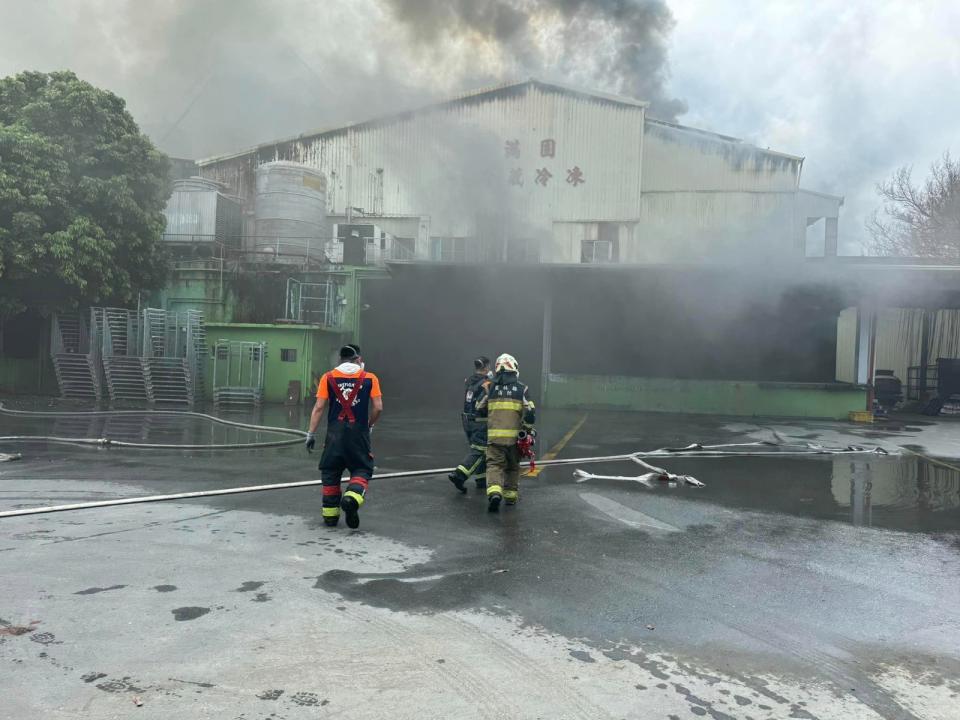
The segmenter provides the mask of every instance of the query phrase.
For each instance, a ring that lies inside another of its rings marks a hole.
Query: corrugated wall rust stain
[[[322,171],[331,182],[327,211],[332,214],[344,213],[347,203],[376,215],[431,215],[438,234],[444,234],[439,217],[464,215],[458,205],[480,205],[484,201],[501,209],[515,201],[536,224],[548,228],[553,220],[582,218],[623,220],[639,215],[641,144],[644,108],[596,99],[584,94],[551,91],[532,83],[511,91],[446,103],[424,111],[404,114],[263,146],[245,157],[257,164],[278,159],[302,162]],[[232,186],[244,197],[252,192],[248,168],[241,175],[233,157],[205,166],[204,173]],[[533,184],[538,169],[547,168],[552,179],[546,186]],[[571,185],[565,181],[571,168],[578,168],[586,182]],[[505,141],[519,142],[519,157],[504,156]],[[511,186],[507,180],[510,170],[520,169],[525,183]],[[541,154],[541,144],[546,138],[555,141],[555,152],[548,157]],[[466,228],[447,227],[452,236]]]
[[[802,159],[768,151],[738,140],[691,129],[649,121],[646,127],[644,161],[644,190],[660,191],[675,190],[681,191],[698,190],[775,192],[796,190],[799,185],[799,176]]]
[[[503,164],[502,185],[490,192],[480,183],[472,188],[519,205],[526,221],[554,239],[545,245],[554,249],[579,242],[556,236],[557,223],[638,220],[672,236],[684,232],[703,237],[745,222],[751,233],[768,232],[773,225],[781,235],[791,235],[802,159],[760,149],[731,137],[646,119],[642,108],[612,102],[580,93],[559,92],[529,82],[506,91],[489,93],[267,145],[243,155],[212,162],[202,168],[202,175],[223,182],[252,209],[255,166],[276,160],[302,162],[323,172],[328,179],[327,214],[344,214],[347,203],[372,215],[430,217],[429,235],[464,236],[474,231],[465,215],[487,208],[465,191],[462,206],[449,207],[453,176],[469,178],[473,163],[488,169],[493,160]],[[460,154],[439,139],[467,134],[475,127],[475,145],[483,151]],[[565,181],[569,169],[577,167],[587,182],[573,187]],[[546,187],[534,184],[535,172],[546,167],[552,178]],[[516,169],[524,180],[522,188],[508,185],[507,176]],[[506,141],[518,142],[519,157],[504,156]],[[553,260],[579,261],[578,246]],[[543,139],[553,140],[555,152],[545,157],[540,149]],[[650,243],[649,233],[636,232],[636,243]],[[630,257],[629,242],[624,242],[625,259]]]

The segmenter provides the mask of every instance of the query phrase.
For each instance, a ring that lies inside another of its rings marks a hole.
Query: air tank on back
[[[255,233],[253,248],[260,259],[299,264],[323,257],[325,242],[331,237],[326,212],[326,178],[321,172],[300,163],[277,161],[261,165],[256,169]]]

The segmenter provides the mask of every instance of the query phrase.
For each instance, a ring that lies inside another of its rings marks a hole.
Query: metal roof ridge
[[[808,188],[798,187],[798,192],[806,193],[809,194],[828,199],[839,201],[842,206],[846,197],[842,195],[836,195],[819,191],[807,189]]]
[[[289,136],[265,142],[238,151],[196,159],[196,165],[202,166],[224,161],[254,153],[262,149],[306,138],[311,138],[356,127],[381,122],[446,106],[461,101],[526,85],[550,88],[566,93],[583,95],[633,107],[644,108],[649,107],[649,102],[618,95],[580,88],[531,76],[522,80],[513,80],[468,91],[414,107],[374,116],[363,120],[346,122],[307,131],[294,136]]]
[[[754,148],[761,152],[782,157],[801,162],[805,160],[805,157],[766,148],[762,148],[754,143],[749,142],[741,138],[678,123],[647,116],[645,122],[656,125],[660,125],[684,131],[712,137]]]

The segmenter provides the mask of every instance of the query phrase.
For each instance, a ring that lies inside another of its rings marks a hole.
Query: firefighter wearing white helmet
[[[478,404],[477,413],[480,417],[486,416],[488,441],[486,452],[487,472],[487,495],[489,512],[498,512],[502,501],[511,506],[519,500],[519,475],[520,449],[517,444],[521,431],[532,434],[535,421],[535,406],[528,396],[528,388],[518,380],[518,364],[514,356],[504,353],[497,358],[495,364],[495,376],[487,392]]]

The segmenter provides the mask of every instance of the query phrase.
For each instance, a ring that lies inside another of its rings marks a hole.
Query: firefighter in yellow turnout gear
[[[486,451],[488,508],[490,512],[498,512],[502,501],[509,505],[516,504],[519,498],[519,474],[520,452],[517,442],[521,430],[532,432],[535,421],[535,405],[528,397],[527,387],[518,380],[518,365],[516,359],[507,353],[496,358],[495,376],[486,393],[477,403],[477,417],[487,417],[487,446]]]

